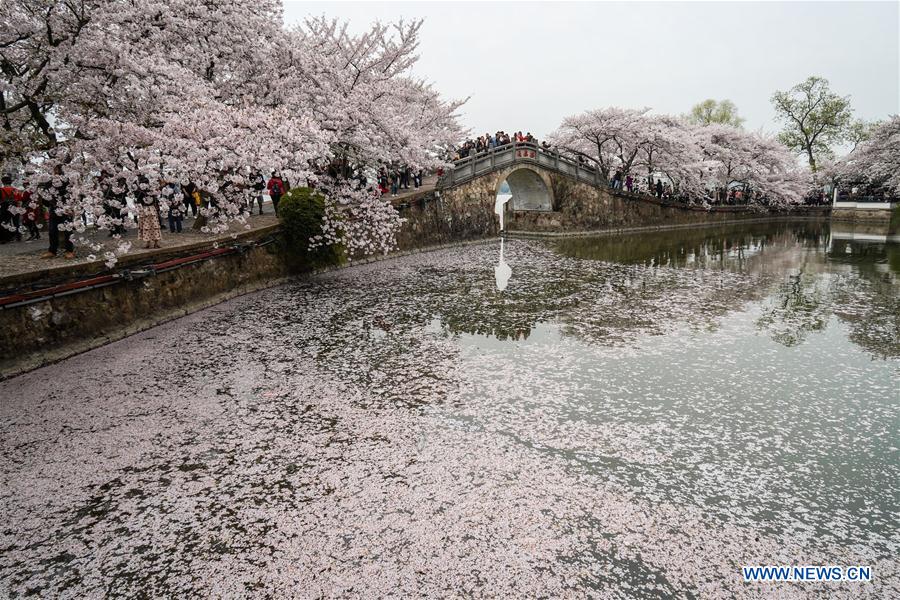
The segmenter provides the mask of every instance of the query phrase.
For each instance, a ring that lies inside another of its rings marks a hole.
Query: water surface
[[[240,298],[0,385],[2,402],[0,591],[64,597],[158,595],[266,596],[440,595],[644,597],[887,597],[900,594],[898,567],[900,319],[900,249],[888,234],[855,232],[819,223],[772,223],[557,241],[506,240],[503,250],[503,291],[498,290],[500,242],[436,252],[344,270]],[[738,571],[743,564],[871,564],[876,579],[870,584],[744,584]]]

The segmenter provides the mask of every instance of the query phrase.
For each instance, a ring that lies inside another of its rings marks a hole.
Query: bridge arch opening
[[[508,206],[512,211],[553,211],[553,205],[552,192],[541,176],[533,170],[528,168],[518,168],[509,173],[504,180],[500,182],[497,191],[498,199],[510,195]]]

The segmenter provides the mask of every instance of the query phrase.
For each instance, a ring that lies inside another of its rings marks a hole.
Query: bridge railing
[[[455,161],[452,168],[440,179],[439,187],[451,187],[465,183],[477,177],[515,164],[532,163],[570,176],[578,180],[595,186],[606,185],[606,180],[598,170],[588,165],[579,163],[561,155],[556,149],[548,150],[533,142],[517,142],[496,147],[480,153]]]

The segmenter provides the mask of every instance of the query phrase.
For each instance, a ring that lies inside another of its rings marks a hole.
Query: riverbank
[[[43,260],[40,255],[47,250],[48,234],[44,231],[40,240],[29,242],[14,242],[0,245],[0,291],[31,283],[44,283],[86,274],[108,271],[101,252],[92,252],[90,246],[94,244],[111,245],[113,241],[106,230],[98,230],[91,227],[83,233],[73,233],[73,238],[82,238],[87,242],[76,244],[76,258],[64,259],[61,252],[57,258]],[[268,205],[269,212],[262,215],[251,215],[245,224],[230,222],[228,231],[218,234],[210,234],[192,229],[193,219],[188,217],[180,234],[162,230],[161,249],[145,249],[137,238],[137,229],[131,229],[120,239],[131,244],[130,250],[119,257],[115,268],[119,269],[144,262],[160,260],[188,252],[226,245],[241,236],[274,230],[280,223]]]

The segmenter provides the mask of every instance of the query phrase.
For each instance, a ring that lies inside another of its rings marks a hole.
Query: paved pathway
[[[73,259],[64,259],[61,252],[57,259],[41,259],[40,255],[48,248],[48,237],[46,231],[42,231],[41,240],[30,242],[14,242],[0,245],[0,284],[5,279],[28,273],[48,271],[48,275],[65,270],[66,266],[79,265],[96,262],[97,270],[101,270],[105,267],[101,258],[103,251],[95,252],[87,245],[76,244],[77,257]],[[184,231],[177,235],[164,230],[162,234],[161,249],[157,250],[144,249],[137,238],[137,229],[129,229],[124,238],[133,245],[126,256],[152,256],[169,252],[174,248],[205,242],[228,241],[233,235],[248,231],[244,226],[237,222],[232,223],[229,232],[214,235],[192,230],[193,218],[188,216],[184,224]],[[414,196],[433,191],[438,179],[435,174],[424,178],[422,187],[400,191],[396,196],[388,197],[395,205],[402,201]],[[269,205],[265,205],[266,214],[252,216],[249,222],[251,230],[273,225],[278,222]],[[105,242],[112,249],[112,241],[108,236],[108,231],[100,231],[90,228],[84,233],[74,233],[74,239],[85,237],[90,243]],[[88,259],[94,253],[95,261]]]
[[[396,196],[387,196],[395,206],[398,202],[413,196],[430,192],[435,189],[438,179],[437,175],[430,175],[423,178],[422,186],[418,188],[401,189]]]
[[[101,256],[103,251],[96,253],[87,245],[76,244],[76,259],[64,259],[61,252],[56,259],[41,259],[40,255],[48,248],[48,234],[42,230],[41,240],[30,242],[14,242],[0,245],[0,280],[25,273],[51,270],[90,263],[89,256],[94,253],[98,271],[105,267]],[[142,244],[137,238],[137,229],[129,229],[124,238],[133,245],[125,256],[152,256],[169,252],[173,249],[206,241],[211,243],[230,240],[234,235],[248,231],[243,224],[231,222],[229,231],[221,234],[209,234],[191,230],[194,218],[190,217],[184,222],[184,232],[173,234],[163,229],[160,249],[144,249]],[[89,228],[85,233],[74,233],[73,239],[84,237],[92,243],[101,242],[113,247],[108,231]],[[273,225],[279,222],[269,207],[269,212],[251,217],[248,223],[253,230]]]

